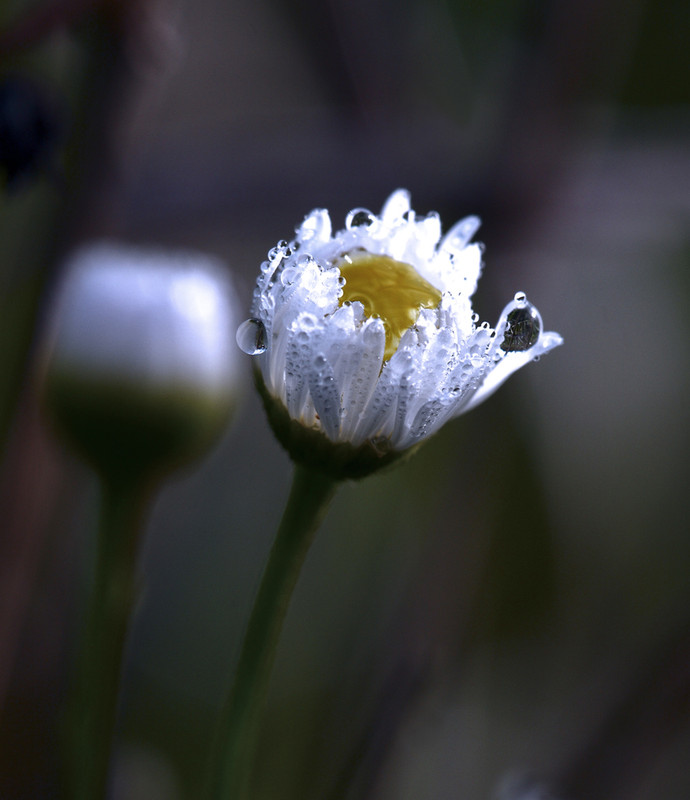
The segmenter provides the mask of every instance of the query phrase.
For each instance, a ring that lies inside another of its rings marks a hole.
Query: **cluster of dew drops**
[[[515,295],[516,307],[509,312],[507,316],[503,340],[500,346],[504,352],[515,352],[528,350],[536,344],[541,331],[538,312],[532,304],[528,302],[524,293],[520,292]],[[264,353],[269,345],[265,326],[260,319],[252,317],[244,321],[238,328],[236,336],[238,345],[242,351],[249,355],[255,356]],[[275,280],[283,258],[290,256],[299,248],[299,241],[290,242],[281,239],[268,253],[269,264],[275,263],[275,269],[270,282]],[[369,227],[375,223],[377,217],[366,208],[355,208],[347,214],[345,223],[348,230],[358,227]],[[476,323],[479,319],[475,314],[472,321]]]
[[[265,326],[260,319],[251,317],[239,325],[236,335],[237,343],[241,350],[249,355],[255,356],[264,353],[268,346],[268,339]],[[290,256],[301,246],[298,240],[289,243],[285,240],[281,240],[267,253],[269,264],[276,264],[270,283],[274,282],[280,269],[282,259]],[[376,221],[376,217],[369,209],[357,208],[352,210],[347,214],[345,223],[348,230],[358,227],[369,227]]]
[[[238,345],[242,351],[251,356],[260,355],[266,351],[268,346],[268,339],[266,329],[263,322],[259,319],[252,317],[241,323],[237,330],[236,339]],[[290,256],[301,246],[297,240],[289,243],[285,240],[281,240],[267,252],[268,263],[273,269],[269,283],[273,284],[280,273],[283,259]]]

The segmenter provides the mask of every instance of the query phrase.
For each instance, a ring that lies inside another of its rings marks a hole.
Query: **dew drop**
[[[271,248],[268,252],[268,257],[270,261],[274,261],[277,259],[281,259],[289,254],[285,252],[289,249],[287,240],[281,240],[277,242],[276,247]]]
[[[280,270],[280,274],[279,278],[282,285],[287,287],[292,285],[298,272],[297,268],[293,266]]]
[[[367,209],[361,208],[357,208],[350,211],[347,215],[345,223],[347,229],[350,229],[358,227],[370,227],[375,222],[376,218],[374,214]]]
[[[249,355],[258,355],[266,351],[267,347],[267,338],[265,326],[259,319],[251,318],[244,322],[237,328],[236,339],[238,345],[242,351]]]
[[[272,288],[280,277],[284,267],[284,261],[278,261],[274,266],[273,272],[271,274],[268,281],[268,289]]]
[[[538,313],[535,307],[528,302],[524,306],[513,309],[507,316],[504,338],[500,346],[505,352],[522,351],[530,349],[536,342],[540,333],[540,323]]]

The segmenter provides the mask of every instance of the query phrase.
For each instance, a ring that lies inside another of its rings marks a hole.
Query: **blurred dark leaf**
[[[14,190],[34,175],[55,166],[54,157],[64,126],[63,114],[59,111],[54,100],[48,96],[46,90],[33,81],[18,75],[9,75],[0,81],[0,168],[3,172],[7,188]]]

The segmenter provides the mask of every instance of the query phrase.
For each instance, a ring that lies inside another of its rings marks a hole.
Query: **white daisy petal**
[[[298,241],[303,242],[314,240],[321,242],[328,241],[331,235],[332,227],[330,217],[328,211],[324,209],[315,209],[306,217],[298,230]]]
[[[339,392],[339,388],[335,379],[334,371],[332,366],[324,355],[320,353],[314,359],[308,374],[308,380],[309,388],[316,412],[319,416],[320,424],[327,436],[332,440],[337,440],[339,431],[341,410]]]
[[[390,195],[383,207],[381,215],[383,224],[390,227],[396,224],[402,220],[404,215],[411,210],[410,195],[408,191],[403,189],[398,189]]]
[[[476,216],[469,216],[454,224],[442,239],[439,249],[448,251],[454,255],[460,252],[467,245],[481,225],[480,219]]]

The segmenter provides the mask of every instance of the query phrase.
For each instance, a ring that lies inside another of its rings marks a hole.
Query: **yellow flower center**
[[[422,308],[435,308],[441,302],[441,292],[420,276],[413,266],[382,255],[354,252],[345,255],[338,267],[345,283],[339,305],[356,301],[362,302],[366,316],[378,317],[383,321],[385,332],[385,343],[384,360],[388,360],[396,351],[403,333],[415,323]]]

